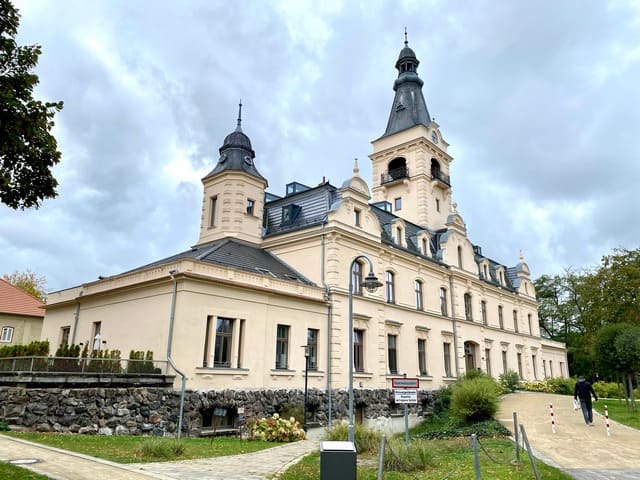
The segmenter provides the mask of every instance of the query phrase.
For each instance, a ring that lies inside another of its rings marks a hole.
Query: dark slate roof
[[[422,91],[423,82],[417,74],[417,69],[419,62],[411,48],[410,49],[405,41],[405,46],[400,53],[396,66],[399,72],[398,78],[394,82],[395,95],[387,126],[382,138],[407,129],[420,124],[429,127],[431,120]]]
[[[257,247],[233,239],[224,239],[195,246],[191,249],[135,269],[127,273],[146,268],[164,264],[184,259],[192,259],[214,264],[226,266],[290,281],[297,281],[309,285],[315,286],[315,284],[300,273],[271,253]]]
[[[249,137],[242,131],[241,124],[241,110],[242,104],[240,104],[236,130],[226,136],[222,146],[219,148],[220,157],[216,166],[205,178],[227,170],[240,171],[247,173],[255,177],[265,180],[256,168],[254,163],[255,155]]]
[[[276,199],[265,204],[264,213],[264,236],[266,237],[316,225],[321,224],[334,203],[341,199],[341,192],[327,181],[315,187],[295,192],[284,197]]]

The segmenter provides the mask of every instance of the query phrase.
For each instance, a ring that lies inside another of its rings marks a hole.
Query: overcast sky
[[[29,269],[47,278],[47,290],[59,290],[130,269],[187,249],[198,239],[202,193],[201,178],[214,167],[223,138],[235,128],[238,100],[243,101],[243,130],[251,138],[259,171],[269,181],[269,191],[282,196],[285,184],[294,180],[313,187],[325,177],[336,187],[351,176],[353,159],[358,157],[362,176],[371,186],[370,143],[384,132],[393,98],[394,64],[403,45],[404,26],[408,27],[409,43],[421,61],[418,71],[430,114],[435,117],[455,159],[450,170],[454,199],[466,223],[471,242],[482,246],[484,254],[511,267],[522,250],[534,276],[593,266],[615,247],[638,248],[640,241],[639,187],[640,175],[640,1],[375,1],[212,1],[16,0],[22,14],[18,43],[43,45],[37,72],[41,80],[36,95],[41,100],[65,101],[54,131],[63,159],[53,171],[59,182],[59,196],[37,210],[14,211],[0,204],[0,274]]]

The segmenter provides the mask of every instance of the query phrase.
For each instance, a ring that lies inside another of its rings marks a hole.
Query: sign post
[[[404,404],[405,437],[405,442],[407,446],[409,445],[408,418],[408,404],[417,404],[417,390],[419,387],[419,378],[407,378],[405,373],[403,378],[392,378],[392,387],[394,390],[394,400],[396,404]]]

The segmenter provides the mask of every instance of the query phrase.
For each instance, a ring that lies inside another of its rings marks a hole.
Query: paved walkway
[[[595,428],[585,425],[581,411],[574,411],[571,402],[572,398],[568,396],[528,392],[517,392],[503,397],[497,417],[506,427],[513,431],[513,411],[518,413],[518,423],[524,425],[529,441],[536,454],[547,463],[557,467],[579,480],[640,479],[640,457],[637,452],[640,445],[640,431],[626,427],[611,420],[611,435],[607,436],[605,419],[594,411]],[[551,430],[550,404],[553,404],[556,432]]]
[[[595,428],[585,425],[580,411],[572,410],[571,397],[531,392],[517,392],[503,398],[497,418],[513,432],[513,411],[518,413],[518,423],[524,425],[531,445],[537,455],[546,462],[563,470],[578,480],[640,480],[640,456],[637,452],[640,445],[640,431],[611,422],[611,436],[607,435],[604,419],[594,412]],[[310,439],[249,454],[184,461],[122,465],[66,451],[0,435],[0,461],[37,459],[37,462],[23,466],[56,480],[235,480],[261,480],[279,473],[308,453],[318,449],[323,429],[314,429],[309,432]],[[549,409],[553,403],[556,432],[552,433]]]

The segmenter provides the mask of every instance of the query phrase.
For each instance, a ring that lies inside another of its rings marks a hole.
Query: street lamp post
[[[348,390],[348,415],[349,419],[348,432],[348,442],[354,442],[354,418],[353,403],[354,399],[353,388],[353,372],[354,368],[353,349],[354,348],[353,341],[353,270],[356,263],[361,260],[366,260],[369,265],[370,272],[362,282],[366,289],[371,293],[375,292],[382,284],[375,275],[373,271],[373,265],[370,259],[364,255],[358,255],[352,260],[349,270],[349,290],[348,294],[349,306],[349,352],[348,377],[349,381]]]
[[[304,396],[303,419],[303,429],[306,433],[308,428],[307,423],[307,416],[308,394],[308,376],[310,351],[309,344],[303,346],[304,350],[305,362],[305,375]]]

